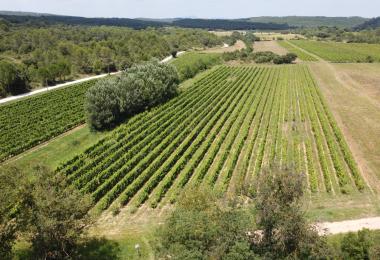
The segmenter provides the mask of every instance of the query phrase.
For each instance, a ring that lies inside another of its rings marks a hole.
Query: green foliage
[[[174,60],[171,64],[175,66],[179,74],[179,79],[181,82],[185,80],[193,77],[201,71],[208,69],[216,64],[218,64],[221,62],[220,58],[220,54],[212,54],[194,52],[190,52],[180,56]]]
[[[249,228],[251,217],[241,209],[233,208],[223,208],[217,202],[216,197],[205,190],[198,191],[194,190],[188,190],[181,198],[175,210],[166,221],[163,227],[158,230],[158,241],[157,255],[164,258],[177,259],[252,259],[253,253],[251,252],[247,238],[245,233]]]
[[[116,124],[128,117],[164,102],[177,94],[178,75],[174,68],[170,65],[160,63],[154,61],[134,66],[119,76],[102,80],[96,83],[96,85],[89,89],[86,95],[86,107],[88,122],[92,128],[97,129],[111,128]]]
[[[24,70],[18,66],[14,64],[1,60],[0,61],[0,97],[4,97],[9,94],[15,95],[27,92],[29,89],[29,81]]]
[[[96,81],[88,81],[83,83],[77,84],[20,100],[15,102],[8,103],[0,106],[0,130],[2,134],[0,136],[0,161],[5,160],[41,143],[67,131],[85,122],[85,114],[83,109],[86,90],[87,91]]]
[[[283,47],[287,49],[289,51],[296,54],[298,58],[302,60],[303,61],[316,61],[316,59],[312,56],[308,54],[300,49],[297,48],[290,44],[289,43],[288,41],[279,41],[278,43]]]
[[[11,259],[12,247],[16,240],[17,236],[17,232],[21,230],[20,223],[19,219],[16,216],[16,211],[15,206],[18,201],[22,200],[23,196],[25,192],[25,179],[23,175],[20,171],[15,168],[10,168],[0,167],[0,188],[1,192],[0,197],[0,256],[1,259]]]
[[[291,43],[324,59],[329,61],[336,62],[368,62],[368,56],[372,57],[373,61],[380,62],[380,44],[351,43],[346,43],[318,41],[300,40],[292,40]]]
[[[341,243],[341,247],[342,257],[346,259],[370,259],[370,249],[372,245],[372,239],[369,230],[364,229],[356,233],[349,233],[343,237]]]
[[[63,164],[56,170],[67,175],[70,183],[85,193],[90,193],[96,203],[96,208],[102,210],[109,208],[112,203],[115,207],[129,205],[136,209],[143,204],[158,207],[170,202],[174,203],[183,189],[190,186],[208,185],[220,193],[233,188],[240,194],[245,187],[245,179],[248,174],[258,176],[264,166],[278,159],[293,165],[297,171],[307,173],[309,177],[310,189],[314,192],[342,192],[351,189],[365,189],[365,185],[347,144],[309,71],[306,66],[295,65],[293,66],[243,66],[239,67],[221,66],[213,70],[176,97],[161,105],[131,118],[100,141],[82,153]],[[304,138],[298,138],[300,130],[305,132]],[[310,129],[302,129],[305,124],[310,124]]]
[[[280,259],[289,258],[304,259],[317,257],[322,258],[327,255],[328,248],[326,242],[318,234],[315,228],[311,225],[307,223],[303,209],[302,200],[304,195],[305,183],[305,176],[291,169],[277,166],[274,166],[262,172],[253,188],[252,197],[255,202],[256,208],[257,227],[263,232],[262,238],[257,244],[258,250],[261,254],[271,259]]]
[[[174,47],[177,50],[211,47],[221,44],[220,39],[215,35],[206,31],[198,30],[167,28],[148,29],[136,31],[128,28],[106,27],[70,26],[66,25],[42,26],[36,27],[27,24],[20,26],[11,26],[0,40],[0,52],[6,52],[8,56],[22,63],[26,68],[28,78],[35,84],[48,85],[63,80],[69,77],[75,77],[79,74],[96,74],[118,70],[123,70],[135,64],[155,58],[160,59],[169,55]]]
[[[11,256],[11,247],[16,237],[20,237],[31,244],[31,254],[30,258],[37,259],[63,259],[74,255],[84,230],[93,221],[87,213],[92,204],[92,200],[88,195],[84,195],[74,188],[67,185],[66,178],[62,175],[53,173],[42,167],[38,167],[27,173],[31,176],[28,176],[16,168],[0,168],[0,184],[2,191],[7,192],[2,198],[1,209],[0,238],[1,240],[0,253],[3,259]]]
[[[34,173],[35,180],[31,182],[30,192],[23,202],[19,205],[21,218],[25,221],[26,227],[34,254],[40,258],[55,259],[61,259],[75,253],[76,247],[85,229],[92,221],[87,213],[92,204],[91,198],[87,195],[82,195],[79,191],[72,187],[68,187],[65,177],[40,167],[39,166]]]

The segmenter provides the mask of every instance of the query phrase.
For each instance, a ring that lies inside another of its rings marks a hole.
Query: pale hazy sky
[[[0,0],[0,10],[23,11],[39,12],[48,13],[92,17],[126,17],[130,18],[143,17],[161,18],[174,17],[220,18],[239,18],[257,16],[267,16],[303,15],[310,16],[318,15],[325,16],[358,16],[371,17],[380,16],[380,0]]]

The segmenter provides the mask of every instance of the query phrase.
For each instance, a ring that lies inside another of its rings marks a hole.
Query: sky
[[[195,18],[242,18],[260,16],[285,16],[289,15],[308,16],[356,16],[371,17],[380,16],[380,0],[0,0],[0,10],[17,11],[25,11],[89,17],[112,17],[135,18],[141,17],[158,18],[188,17]]]

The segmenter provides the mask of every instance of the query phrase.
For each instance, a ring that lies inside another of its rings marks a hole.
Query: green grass
[[[317,59],[310,55],[300,49],[293,46],[287,41],[277,41],[282,47],[286,48],[289,52],[297,54],[298,58],[302,60],[303,61],[317,61]]]
[[[210,68],[214,65],[221,63],[221,54],[215,53],[188,52],[180,56],[170,62],[172,64],[177,68],[179,75],[181,81],[192,78],[200,72]]]
[[[107,132],[91,132],[87,125],[83,127],[75,129],[65,135],[59,137],[46,144],[40,146],[30,151],[13,158],[3,164],[17,167],[26,171],[31,168],[37,165],[43,165],[53,170],[57,168],[59,164],[66,161],[79,153],[83,152],[84,150],[97,142],[107,134]]]
[[[340,63],[349,62],[366,62],[367,57],[370,56],[377,62],[380,62],[380,44],[353,43],[343,43],[335,42],[319,41],[297,40],[289,41],[299,47],[322,58],[323,59],[328,61]]]
[[[85,122],[84,100],[86,91],[95,84],[96,80],[94,80],[72,85],[22,99],[11,103],[0,105],[0,162],[8,159],[52,138],[57,136]]]

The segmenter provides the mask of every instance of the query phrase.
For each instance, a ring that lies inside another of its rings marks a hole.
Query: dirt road
[[[355,232],[365,228],[372,230],[380,230],[380,217],[376,217],[372,218],[366,218],[354,220],[350,220],[337,222],[329,222],[319,223],[317,224],[318,230],[318,232],[322,235],[324,234],[329,235],[343,233],[351,232]]]

